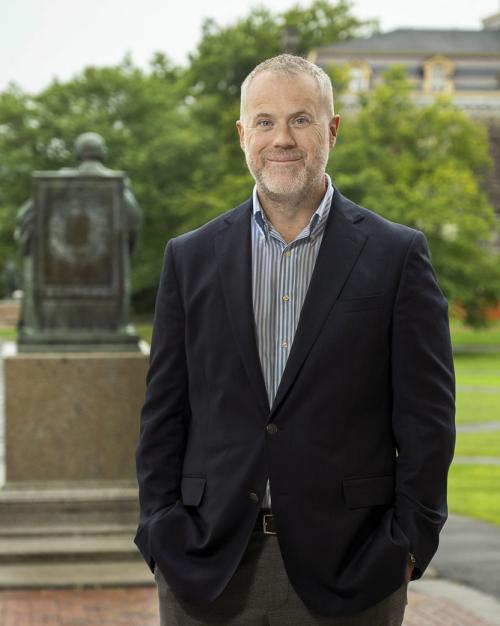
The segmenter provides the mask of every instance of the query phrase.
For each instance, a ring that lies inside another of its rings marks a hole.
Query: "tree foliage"
[[[349,3],[344,0],[334,3],[323,0],[314,0],[309,6],[295,5],[281,14],[275,15],[265,8],[255,8],[250,11],[248,16],[228,26],[220,26],[212,19],[205,20],[203,27],[203,36],[195,52],[190,55],[190,65],[187,76],[198,94],[219,94],[226,103],[228,99],[238,100],[240,86],[246,76],[259,62],[282,52],[282,39],[285,29],[290,28],[296,32],[298,38],[296,53],[305,55],[314,47],[335,43],[368,32],[377,25],[374,21],[361,21],[351,14]]]
[[[462,303],[469,323],[478,324],[484,320],[486,309],[500,298],[500,259],[491,246],[495,223],[495,214],[481,187],[484,175],[490,164],[486,129],[459,110],[446,98],[437,98],[431,106],[417,107],[409,97],[410,87],[403,68],[393,68],[386,74],[384,83],[369,94],[362,97],[359,113],[346,120],[330,167],[342,191],[355,201],[394,221],[410,225],[423,231],[427,237],[440,283],[449,300]]]
[[[12,88],[0,96],[0,168],[2,183],[0,187],[1,227],[1,251],[3,259],[13,254],[12,232],[17,209],[30,193],[31,170],[53,170],[75,164],[72,149],[73,141],[80,133],[91,130],[102,134],[107,142],[109,157],[107,164],[111,168],[126,171],[132,180],[133,190],[144,210],[145,219],[139,248],[134,265],[133,283],[136,292],[151,292],[166,237],[181,228],[183,210],[182,198],[193,177],[193,165],[204,169],[204,146],[213,134],[212,129],[194,126],[192,116],[184,102],[185,94],[178,74],[156,57],[151,72],[146,73],[136,68],[127,60],[113,68],[88,68],[72,80],[63,84],[56,82],[39,94],[31,98]]]
[[[361,22],[350,13],[349,3],[314,0],[306,7],[298,4],[278,15],[257,7],[232,24],[223,26],[206,19],[200,41],[185,67],[175,67],[163,54],[157,53],[146,70],[137,69],[128,57],[115,67],[88,67],[68,82],[55,82],[38,94],[28,95],[13,85],[0,94],[0,266],[17,256],[12,236],[17,209],[31,193],[31,171],[43,169],[53,170],[73,165],[72,144],[81,132],[94,131],[103,134],[108,146],[108,167],[126,171],[145,217],[141,238],[133,263],[132,283],[135,308],[151,312],[165,243],[172,236],[194,228],[244,200],[250,193],[252,185],[237,138],[234,121],[239,117],[239,86],[250,70],[261,61],[280,52],[284,27],[293,27],[298,35],[298,51],[304,54],[316,46],[334,43],[373,29],[374,22]],[[404,74],[394,70],[374,93],[364,98],[359,113],[345,120],[331,166],[337,183],[346,195],[389,218],[421,228],[427,234],[441,282],[448,298],[464,303],[470,320],[481,319],[484,306],[499,295],[497,260],[485,247],[493,226],[493,213],[480,189],[481,178],[488,162],[485,132],[442,99],[430,107],[418,110],[411,102]],[[346,84],[346,74],[342,67],[328,67],[337,87]]]
[[[246,170],[236,135],[235,122],[239,115],[239,87],[246,74],[260,61],[279,52],[282,30],[285,25],[296,25],[300,31],[300,46],[304,51],[321,41],[333,41],[354,35],[365,25],[349,13],[348,5],[343,1],[335,4],[317,0],[304,9],[298,5],[283,14],[275,15],[264,9],[252,9],[246,17],[228,26],[220,26],[212,20],[205,20],[200,43],[185,68],[174,67],[162,53],[155,54],[147,71],[139,70],[127,57],[119,66],[99,68],[88,67],[70,81],[63,83],[56,81],[40,93],[30,97],[13,85],[0,96],[0,258],[3,265],[16,254],[12,237],[17,209],[30,194],[31,171],[73,166],[72,143],[79,134],[86,131],[99,132],[106,138],[109,156],[108,167],[126,170],[145,217],[140,244],[134,260],[132,281],[136,306],[151,310],[165,243],[169,237],[197,226],[243,200],[251,188],[251,179]]]

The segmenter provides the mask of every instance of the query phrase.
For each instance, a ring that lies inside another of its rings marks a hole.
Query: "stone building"
[[[500,218],[500,12],[483,20],[483,28],[479,30],[413,29],[403,28],[384,33],[378,33],[366,38],[360,38],[316,49],[311,52],[309,59],[323,68],[331,64],[348,66],[350,78],[348,88],[342,99],[346,110],[356,109],[359,93],[368,91],[378,84],[384,71],[394,65],[404,65],[413,86],[412,98],[420,105],[429,104],[437,94],[448,94],[456,106],[484,122],[488,129],[491,151],[494,161],[494,168],[489,177],[486,190]]]

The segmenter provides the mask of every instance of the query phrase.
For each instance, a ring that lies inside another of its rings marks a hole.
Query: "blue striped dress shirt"
[[[303,303],[307,292],[326,224],[334,191],[330,177],[326,174],[327,190],[318,208],[313,214],[309,223],[295,239],[288,244],[268,220],[259,202],[256,187],[253,192],[253,212],[251,220],[252,258],[252,283],[254,316],[259,356],[268,396],[269,405],[272,406],[292,345]],[[262,508],[271,508],[271,495],[268,481],[262,504]]]

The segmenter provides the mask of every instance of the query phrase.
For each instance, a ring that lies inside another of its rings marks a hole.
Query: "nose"
[[[289,148],[295,146],[296,142],[294,138],[292,130],[288,124],[276,124],[273,140],[273,146],[281,148]]]

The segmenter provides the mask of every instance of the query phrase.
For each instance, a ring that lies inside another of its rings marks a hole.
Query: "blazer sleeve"
[[[392,336],[392,381],[393,403],[392,423],[397,448],[396,475],[395,520],[409,540],[410,550],[416,557],[413,579],[420,577],[437,549],[439,533],[447,518],[447,472],[453,456],[455,440],[455,382],[448,316],[448,303],[441,292],[430,261],[427,243],[423,234],[417,231],[409,244],[394,305]]]
[[[140,540],[152,516],[174,504],[180,498],[180,484],[186,440],[186,423],[189,418],[188,381],[184,337],[185,317],[178,286],[174,258],[174,239],[166,245],[163,267],[156,299],[149,367],[146,380],[147,386],[144,404],[141,413],[140,433],[136,453],[136,466],[139,489],[140,519],[136,542],[147,561],[151,561],[145,541]]]

